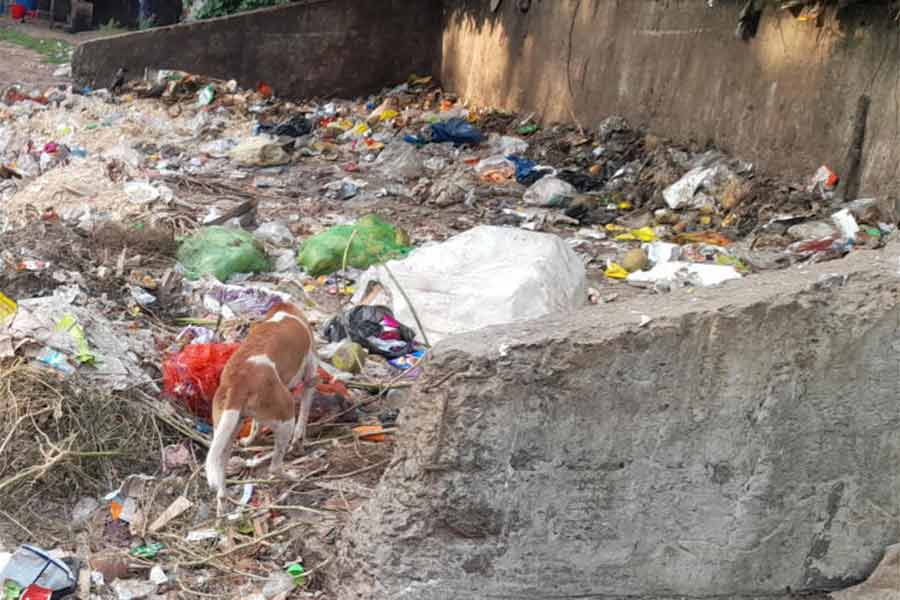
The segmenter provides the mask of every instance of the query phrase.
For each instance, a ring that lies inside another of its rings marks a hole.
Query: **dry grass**
[[[60,513],[82,496],[99,497],[118,487],[124,477],[133,473],[153,473],[159,470],[162,445],[179,439],[160,428],[152,413],[135,401],[99,389],[76,386],[77,377],[61,381],[53,374],[17,361],[9,361],[0,367],[0,441],[0,505],[7,514],[0,516],[12,522],[18,532],[8,531],[18,540],[28,540],[27,529],[37,537],[64,537],[68,516]]]

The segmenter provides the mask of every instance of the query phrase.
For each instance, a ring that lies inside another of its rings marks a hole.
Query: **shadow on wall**
[[[886,191],[898,189],[895,179],[900,153],[895,141],[900,132],[900,23],[894,20],[892,0],[871,0],[840,8],[835,2],[811,19],[767,6],[755,32],[744,41],[735,35],[743,1],[719,0],[711,7],[706,0],[668,0],[664,2],[633,2],[626,0],[531,0],[525,12],[520,0],[502,0],[494,12],[490,0],[445,0],[441,82],[448,88],[477,104],[536,114],[546,122],[569,121],[590,129],[609,114],[621,114],[635,124],[685,143],[714,139],[719,147],[757,162],[762,169],[805,178],[822,163],[841,166],[847,153],[857,98],[864,93],[873,97],[863,161],[863,181]]]
[[[546,17],[542,13],[548,0],[445,0],[445,21],[442,60],[442,78],[449,82],[464,80],[483,90],[485,103],[501,106],[544,105],[563,90],[552,89],[551,80],[545,77],[544,69],[553,67],[541,65],[541,59],[534,54],[540,51],[535,41],[532,23]],[[568,5],[581,4],[580,0],[553,0],[553,4]],[[473,39],[486,40],[476,48],[469,43]],[[561,12],[569,7],[554,7]],[[565,39],[558,39],[557,44],[565,44]]]

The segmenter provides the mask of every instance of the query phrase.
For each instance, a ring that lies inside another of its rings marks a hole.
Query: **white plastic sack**
[[[627,282],[634,283],[661,284],[670,286],[679,282],[688,283],[702,287],[710,287],[719,285],[727,281],[742,278],[741,274],[733,267],[729,265],[721,265],[673,261],[660,263],[647,271],[638,271],[630,274],[627,278]]]
[[[416,147],[401,140],[397,140],[389,144],[381,153],[374,163],[373,163],[384,176],[397,181],[404,181],[421,177],[424,172],[423,158]]]
[[[0,574],[0,581],[12,580],[24,588],[34,584],[55,591],[71,589],[75,583],[74,577],[68,566],[64,563],[51,557],[48,553],[36,547],[28,545],[23,545],[14,552]]]
[[[527,150],[529,146],[528,142],[519,138],[511,136],[503,136],[496,134],[490,134],[488,142],[488,146],[493,154],[498,154],[503,156],[524,154]]]
[[[572,185],[560,179],[550,176],[545,176],[532,185],[525,193],[523,197],[524,204],[531,206],[552,207],[564,206],[575,197],[577,191]]]
[[[732,171],[724,164],[719,164],[708,168],[698,167],[688,172],[678,181],[667,188],[663,192],[664,199],[669,207],[674,210],[685,208],[702,208],[704,205],[714,203],[716,199],[709,197],[717,195],[732,178],[736,177]]]
[[[586,275],[582,261],[560,236],[492,226],[479,226],[438,244],[421,247],[402,260],[389,262],[388,267],[413,304],[431,344],[455,334],[473,331],[490,326],[538,318],[554,312],[570,311],[584,305],[586,300]],[[388,292],[391,297],[384,302],[391,307],[397,320],[417,330],[418,339],[423,339],[413,314],[396,284],[382,266],[368,269],[360,281],[354,301],[358,302],[365,296],[370,282],[378,281]]]
[[[129,181],[124,184],[123,189],[128,199],[131,203],[143,205],[152,203],[160,198],[160,191],[147,181]]]
[[[837,212],[832,215],[832,220],[837,227],[841,234],[842,238],[851,240],[855,239],[857,233],[859,232],[860,228],[856,220],[849,210],[845,208]]]

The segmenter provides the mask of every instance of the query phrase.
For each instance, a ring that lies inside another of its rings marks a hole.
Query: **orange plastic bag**
[[[207,421],[211,420],[212,400],[218,387],[221,375],[226,363],[240,346],[240,344],[193,344],[187,346],[179,352],[166,358],[163,365],[163,373],[164,389],[167,394],[180,402],[193,414]]]

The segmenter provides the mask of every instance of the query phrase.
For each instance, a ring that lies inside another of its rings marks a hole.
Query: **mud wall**
[[[872,2],[828,12],[821,20],[799,21],[790,13],[766,9],[755,37],[744,43],[734,35],[743,0],[703,0],[531,0],[529,11],[522,14],[517,1],[505,0],[494,14],[485,0],[446,0],[442,76],[445,86],[476,102],[535,112],[550,120],[572,121],[573,114],[585,127],[593,127],[605,116],[616,113],[673,139],[714,142],[771,170],[806,176],[823,163],[841,166],[848,148],[857,98],[862,93],[871,94],[872,104],[863,167],[862,194],[898,192],[900,121],[900,26],[889,17],[890,2]]]
[[[548,319],[451,338],[438,345],[425,377],[402,412],[396,457],[374,494],[346,531],[334,581],[338,599],[384,598],[418,600],[502,598],[777,598],[795,592],[833,590],[867,578],[888,545],[900,541],[900,414],[896,409],[900,378],[900,244],[879,253],[858,250],[845,260],[729,283],[725,288],[649,296]],[[643,314],[654,319],[641,327]]]
[[[84,43],[76,49],[72,59],[73,75],[80,84],[106,88],[120,66],[127,68],[131,77],[142,77],[145,67],[178,69],[224,79],[237,79],[242,86],[254,87],[259,80],[271,84],[278,95],[286,97],[334,96],[347,97],[369,93],[386,85],[405,80],[412,72],[427,73],[434,70],[440,42],[440,4],[413,0],[301,0],[288,6],[259,10],[232,16],[132,33]]]

